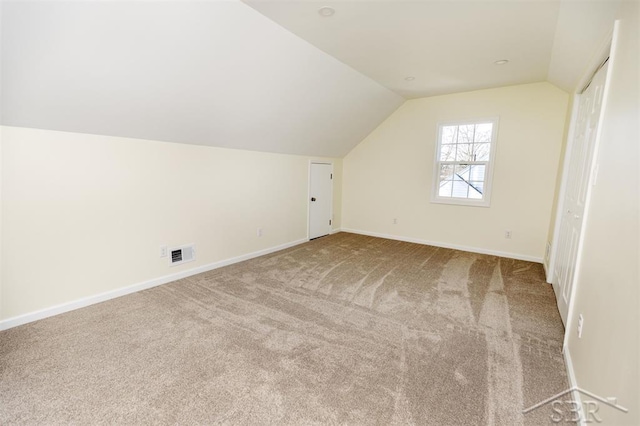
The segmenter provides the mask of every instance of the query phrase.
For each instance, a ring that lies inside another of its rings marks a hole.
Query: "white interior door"
[[[331,229],[332,211],[332,165],[324,163],[310,163],[309,208],[309,239],[316,238],[330,234]]]
[[[568,171],[562,207],[563,211],[560,224],[560,228],[552,281],[559,309],[563,322],[566,323],[572,288],[574,284],[575,272],[588,188],[590,183],[594,149],[603,97],[607,70],[606,62],[598,71],[585,91],[580,96],[570,155],[568,159]]]

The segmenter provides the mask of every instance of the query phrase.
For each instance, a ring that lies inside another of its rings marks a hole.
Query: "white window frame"
[[[494,168],[497,148],[497,142],[499,118],[497,117],[457,120],[439,122],[438,124],[435,154],[434,159],[433,181],[431,191],[431,202],[434,203],[458,205],[484,207],[490,207]],[[470,162],[440,161],[442,141],[442,129],[446,126],[456,126],[481,124],[482,123],[492,123],[492,132],[490,146],[490,153],[488,161]],[[439,195],[440,185],[440,168],[443,163],[448,164],[464,163],[465,164],[482,164],[486,165],[485,172],[485,178],[482,199],[477,199],[450,197],[443,197]]]

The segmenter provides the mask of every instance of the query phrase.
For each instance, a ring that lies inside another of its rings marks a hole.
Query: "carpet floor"
[[[0,424],[274,424],[487,425],[550,424],[551,406],[523,414],[523,410],[567,388],[567,380],[561,352],[563,330],[551,286],[545,283],[541,264],[357,235],[340,233],[271,254],[12,329],[0,333]]]

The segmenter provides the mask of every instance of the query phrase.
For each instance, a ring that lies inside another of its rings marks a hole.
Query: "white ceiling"
[[[608,0],[350,0],[336,1],[289,0],[242,0],[264,15],[348,65],[408,99],[487,88],[543,81],[548,81],[568,92],[575,90],[587,67],[592,64],[594,55],[611,32],[616,11],[624,1]],[[317,11],[322,7],[332,7],[336,13],[330,17],[322,17]],[[508,58],[508,65],[496,66],[494,61]],[[411,81],[404,80],[410,76],[416,78]]]
[[[613,28],[613,23],[623,2],[611,0],[605,1],[589,1],[565,0],[561,2],[551,61],[549,67],[548,80],[568,92],[579,91],[583,88],[577,85],[585,83],[584,79],[592,77],[593,66],[599,64],[601,51],[610,41]]]
[[[321,1],[296,1],[244,0],[249,5],[276,22],[319,48],[406,98],[414,98],[509,85],[546,81],[551,56],[559,8],[559,0],[533,1],[508,0],[498,1]],[[317,11],[324,6],[335,8],[335,15],[323,18]],[[494,61],[508,58],[508,65],[496,66]],[[414,81],[405,81],[408,76],[416,77]]]
[[[620,1],[606,0],[539,0],[347,1],[337,2],[250,0],[206,1],[0,1],[2,9],[1,106],[0,124],[294,154],[342,157],[407,99],[411,98],[547,80],[569,92],[575,89],[593,55],[610,30]],[[336,15],[325,19],[317,13],[320,6],[333,6]],[[492,62],[508,58],[508,65],[497,66]]]
[[[97,2],[28,2],[2,2],[2,124],[7,125],[294,154],[342,157],[400,105],[404,99],[282,28],[239,1],[209,2]]]

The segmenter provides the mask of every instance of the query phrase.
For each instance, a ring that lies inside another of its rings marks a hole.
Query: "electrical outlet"
[[[582,314],[580,314],[578,318],[578,322],[577,329],[578,338],[581,338],[582,336],[584,322],[584,318]]]
[[[160,258],[167,257],[168,251],[168,250],[167,246],[160,246]]]
[[[263,232],[262,228],[258,228],[257,231],[257,236],[260,237],[262,236]]]
[[[398,223],[398,219],[397,218],[393,218],[393,224],[397,224]]]
[[[512,234],[510,230],[505,230],[505,235],[504,233],[505,239],[510,239],[512,238]]]

